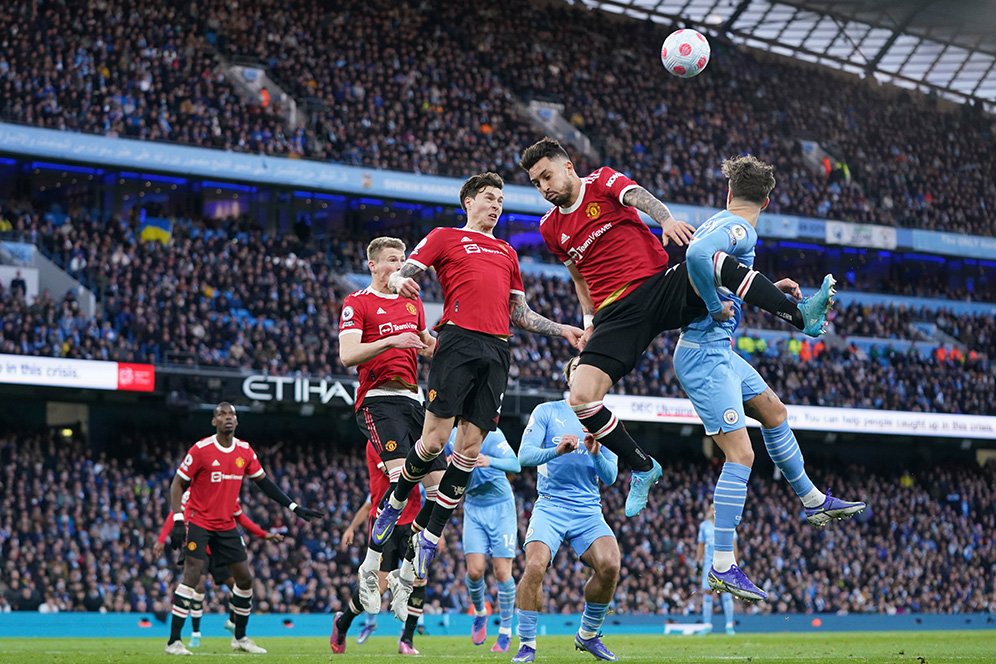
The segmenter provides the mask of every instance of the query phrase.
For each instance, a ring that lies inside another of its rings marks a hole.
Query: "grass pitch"
[[[650,662],[668,664],[711,663],[777,664],[812,663],[993,664],[996,660],[996,630],[983,631],[875,632],[797,633],[693,636],[605,636],[605,643],[625,662]],[[173,660],[163,653],[164,639],[58,639],[28,638],[20,639],[0,639],[0,661],[4,664],[39,664],[142,663]],[[205,638],[193,661],[232,661],[236,658],[248,658],[271,664],[318,662],[340,664],[402,661],[393,639],[375,636],[361,647],[349,638],[346,654],[332,656],[325,638],[260,638],[258,644],[270,650],[268,655],[256,656],[230,652],[227,638]],[[464,637],[417,637],[416,646],[422,653],[421,659],[444,662],[508,662],[514,653],[495,654],[488,651],[495,638],[493,634],[484,647],[475,647]],[[537,661],[542,664],[582,664],[595,661],[589,654],[575,651],[572,637],[540,637]]]

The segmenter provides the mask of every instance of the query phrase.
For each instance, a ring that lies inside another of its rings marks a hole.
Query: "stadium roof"
[[[922,91],[933,91],[957,101],[980,100],[989,111],[996,109],[996,2],[985,0],[582,0],[586,5],[609,12],[665,23],[678,23],[724,33],[737,43],[863,75],[873,74],[879,80]]]

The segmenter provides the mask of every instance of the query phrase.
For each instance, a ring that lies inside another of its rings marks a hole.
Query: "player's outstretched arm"
[[[502,434],[501,435],[502,440],[499,444],[489,448],[492,453],[488,458],[487,465],[504,472],[509,473],[517,473],[521,472],[522,466],[518,459],[516,454]]]
[[[391,291],[405,297],[413,299],[417,297],[420,291],[420,286],[413,278],[425,271],[425,268],[417,264],[410,260],[407,260],[400,269],[389,277],[388,286]]]
[[[343,532],[340,542],[339,549],[344,550],[353,543],[357,528],[368,518],[372,506],[369,496],[362,506],[358,509],[350,523]]]
[[[290,497],[285,493],[268,477],[264,473],[253,479],[263,493],[276,502],[289,509],[298,516],[308,521],[315,521],[323,519],[325,515],[322,511],[309,508],[292,501]]]
[[[689,242],[695,230],[691,225],[683,221],[676,221],[667,206],[643,187],[637,185],[624,193],[622,203],[627,206],[633,207],[643,212],[660,225],[663,233],[662,244],[666,247],[670,239],[680,246]]]
[[[705,304],[708,311],[714,318],[721,319],[723,305],[717,291],[717,284],[720,280],[719,272],[721,264],[716,262],[723,259],[717,254],[732,254],[736,247],[728,233],[724,228],[720,228],[696,238],[690,244],[686,253],[686,263],[689,279],[699,296]]]
[[[592,320],[595,313],[595,306],[585,279],[573,262],[567,264],[567,268],[576,291],[581,306],[583,323],[582,327],[586,329],[592,325]]]
[[[510,297],[510,319],[513,324],[522,329],[547,336],[562,336],[577,348],[580,339],[583,335],[584,331],[574,326],[560,324],[550,320],[534,311],[528,306],[524,294],[520,293],[512,293]]]

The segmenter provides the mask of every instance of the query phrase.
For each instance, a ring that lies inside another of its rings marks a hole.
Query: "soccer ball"
[[[682,78],[691,78],[701,73],[709,63],[711,52],[709,43],[705,36],[693,29],[679,29],[672,33],[665,39],[661,51],[661,60],[666,70],[673,75]]]

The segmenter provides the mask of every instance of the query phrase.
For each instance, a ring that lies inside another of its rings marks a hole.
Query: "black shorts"
[[[510,353],[508,342],[491,335],[467,330],[454,325],[443,325],[439,333],[428,379],[427,410],[441,418],[456,417],[474,424],[484,431],[493,431],[497,429],[503,397],[507,386],[510,363]]]
[[[208,561],[212,568],[226,567],[231,564],[243,562],[247,560],[246,548],[240,532],[237,528],[221,531],[211,531],[190,523],[187,526],[187,538],[184,548],[185,555],[197,559]],[[208,554],[208,546],[210,550],[210,561]]]
[[[416,400],[403,396],[376,396],[365,398],[356,414],[356,420],[361,432],[371,443],[383,461],[406,458],[409,450],[421,436],[424,423],[424,406]]]
[[[656,337],[664,331],[678,329],[708,313],[705,305],[690,284],[685,263],[680,263],[656,274],[622,299],[600,310],[594,317],[594,330],[580,357],[580,363],[595,366],[608,374],[614,383],[630,372]]]
[[[392,534],[387,541],[384,546],[381,560],[380,571],[389,572],[399,568],[402,563],[410,541],[412,533],[410,524],[396,526]]]

